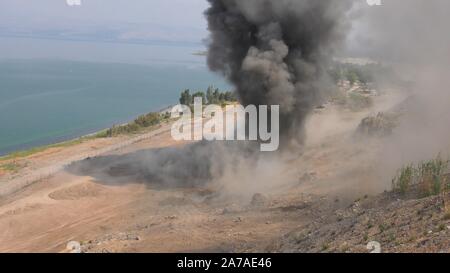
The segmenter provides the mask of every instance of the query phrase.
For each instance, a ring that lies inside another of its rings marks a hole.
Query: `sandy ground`
[[[136,136],[122,136],[111,138],[88,139],[78,144],[62,147],[50,148],[32,155],[22,158],[6,160],[1,162],[2,165],[11,163],[19,167],[19,171],[5,172],[0,173],[0,197],[4,197],[40,180],[44,180],[62,170],[72,163],[78,161],[88,158],[103,155],[129,147],[131,145],[167,132],[170,130],[170,124],[164,124]]]
[[[390,182],[376,181],[378,176],[371,168],[376,156],[371,157],[372,146],[378,143],[354,143],[352,136],[361,119],[368,115],[392,106],[392,98],[379,97],[374,108],[358,112],[343,110],[331,105],[314,113],[307,123],[308,141],[304,150],[289,162],[295,175],[275,192],[256,193],[251,199],[216,198],[216,189],[207,185],[203,187],[185,188],[156,187],[131,179],[123,183],[114,183],[102,178],[71,172],[63,168],[16,192],[0,197],[0,252],[65,252],[67,243],[74,240],[81,243],[83,251],[90,252],[248,252],[268,250],[273,241],[295,229],[307,226],[313,221],[327,216],[327,212],[347,206],[358,197],[383,191]],[[96,150],[105,149],[102,155],[125,155],[138,150],[183,145],[172,140],[166,128],[162,128],[158,133],[115,149],[108,148],[130,139],[94,140],[72,147],[48,151],[26,159],[30,163],[24,171],[27,175],[42,168],[60,167],[76,160],[69,159],[73,154],[83,159]],[[2,183],[12,183],[4,175]],[[322,201],[325,194],[330,202]],[[19,173],[16,178],[26,175]]]

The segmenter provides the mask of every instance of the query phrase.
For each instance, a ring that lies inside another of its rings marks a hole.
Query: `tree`
[[[233,92],[229,91],[225,93],[225,101],[230,101],[228,102],[234,101],[236,100],[235,95]]]
[[[213,86],[209,86],[206,93],[206,97],[208,104],[214,104],[214,99]]]
[[[219,97],[219,101],[221,102],[225,101],[225,94],[224,93],[220,93]]]
[[[199,97],[203,98],[202,99],[202,103],[205,104],[206,104],[207,100],[206,102],[206,96],[204,92],[200,91],[197,92],[192,95],[191,102],[192,105],[194,102],[194,98]]]
[[[214,92],[213,97],[214,97],[213,104],[218,104],[220,101],[220,91],[217,87]]]
[[[193,101],[191,94],[190,96],[190,91],[191,90],[187,89],[183,92],[182,92],[181,96],[179,102],[180,100],[180,104],[185,105],[190,105],[192,103],[192,99]]]

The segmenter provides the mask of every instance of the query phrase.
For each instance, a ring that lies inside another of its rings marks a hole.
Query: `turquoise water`
[[[189,65],[172,62],[159,63],[151,62],[144,64],[125,64],[98,62],[74,61],[31,59],[0,60],[0,155],[14,151],[52,143],[76,137],[131,120],[140,114],[161,109],[177,102],[180,92],[187,87],[193,90],[204,90],[211,84],[223,89],[229,88],[222,79],[208,71],[202,61],[188,55]],[[193,49],[186,49],[185,55]]]

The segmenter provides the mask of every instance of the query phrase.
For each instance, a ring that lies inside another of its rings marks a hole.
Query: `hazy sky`
[[[57,52],[59,57],[65,57],[75,55],[85,55],[82,47],[68,49],[54,40],[61,40],[137,44],[146,44],[166,46],[172,44],[186,46],[202,47],[202,41],[208,36],[206,20],[203,15],[204,10],[208,8],[208,2],[204,0],[81,0],[81,6],[69,6],[66,0],[0,0],[0,39],[4,38],[0,44],[0,58],[23,56],[53,57]],[[374,42],[370,39],[373,32],[358,27],[358,21],[363,17],[370,16],[380,18],[381,22],[385,20],[383,10],[390,9],[390,3],[400,2],[404,3],[410,0],[383,0],[383,7],[369,7],[365,0],[357,0],[358,7],[354,10],[364,9],[364,12],[355,12],[355,19],[348,43],[354,52],[361,48],[362,41],[369,45]],[[45,42],[39,41],[34,42],[11,40],[11,37],[39,38],[49,40]],[[91,50],[93,57],[103,54],[105,47],[97,47]],[[122,53],[117,48],[116,55]],[[396,15],[391,17],[395,18],[400,17]],[[132,54],[125,50],[126,54]]]
[[[208,7],[208,2],[204,0],[81,0],[81,6],[69,6],[66,0],[0,0],[0,37],[12,37],[55,38],[65,40],[101,41],[135,43],[145,43],[157,41],[195,44],[199,44],[208,36],[206,20],[203,15],[204,10]],[[367,10],[376,10],[380,8],[367,6],[366,0],[357,0],[358,4]]]
[[[200,41],[207,35],[206,24],[203,14],[208,5],[206,0],[81,0],[82,6],[68,6],[65,0],[0,0],[0,36],[6,32],[43,32],[47,31],[64,30],[66,35],[68,31],[72,33],[100,31],[113,29],[119,30],[117,35],[121,38],[139,37],[145,39],[188,41]]]

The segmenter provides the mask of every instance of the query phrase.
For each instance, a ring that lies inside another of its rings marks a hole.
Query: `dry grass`
[[[425,161],[415,165],[412,164],[404,167],[400,170],[398,175],[392,181],[392,186],[394,191],[404,195],[412,191],[418,192],[419,197],[425,197],[442,194],[448,191],[450,186],[448,175],[449,160],[443,160],[440,155],[434,159],[429,161]]]
[[[11,161],[13,162],[10,162],[3,164],[0,165],[0,169],[7,172],[15,173],[19,171],[21,169],[27,166],[25,165],[27,164],[21,164],[15,161]]]

